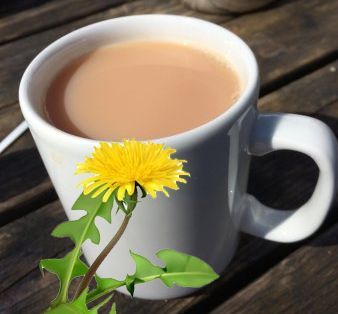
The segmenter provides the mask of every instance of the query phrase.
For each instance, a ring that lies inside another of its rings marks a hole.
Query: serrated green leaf
[[[84,216],[77,220],[69,221],[60,224],[53,230],[52,235],[59,238],[69,237],[74,243],[79,243],[84,240],[84,235],[85,238],[90,240],[95,244],[99,244],[100,240],[100,234],[94,222],[93,221],[95,217],[94,212]]]
[[[160,251],[156,254],[160,259],[164,261],[166,265],[165,269],[165,273],[160,276],[160,278],[163,282],[163,283],[169,287],[173,287],[176,283],[177,286],[198,288],[208,284],[215,280],[219,277],[209,265],[200,259],[196,257],[186,254],[178,252],[174,250],[165,249]]]
[[[83,276],[85,272],[78,275],[77,274],[79,262],[85,265],[79,258],[81,254],[81,246],[87,239],[91,240],[94,244],[98,244],[100,241],[100,234],[95,224],[95,217],[100,216],[110,222],[111,222],[111,212],[115,196],[113,192],[107,203],[103,204],[101,197],[93,198],[91,197],[93,192],[87,195],[81,194],[75,203],[72,209],[75,210],[82,210],[86,211],[86,215],[77,220],[65,222],[56,227],[53,232],[52,235],[59,238],[68,237],[72,239],[75,244],[74,249],[63,259],[52,259],[43,261],[41,265],[43,268],[56,274],[60,281],[60,290],[58,296],[53,302],[53,307],[61,303],[68,303],[68,287],[73,278],[77,276]],[[63,265],[60,265],[61,261]]]
[[[106,304],[111,298],[111,296],[105,299],[97,305],[91,309],[88,309],[86,299],[87,301],[88,288],[81,293],[81,294],[78,298],[71,302],[67,303],[63,303],[53,308],[48,309],[45,313],[52,314],[98,314],[98,310]]]
[[[102,278],[96,275],[95,276],[95,280],[97,284],[96,288],[89,293],[87,301],[88,303],[102,296],[114,291],[115,290],[119,287],[123,286],[126,283],[123,281],[121,281],[110,278]]]
[[[160,267],[153,265],[149,260],[142,256],[132,252],[130,252],[131,255],[136,265],[136,269],[135,274],[132,276],[136,278],[141,282],[145,282],[153,280],[154,276],[156,278],[160,275],[164,273],[164,270]]]
[[[60,282],[60,286],[59,293],[56,298],[52,302],[53,307],[58,304],[67,300],[67,288],[69,288],[64,285],[69,282],[74,278],[85,275],[88,269],[87,265],[83,262],[76,256],[76,252],[73,250],[62,258],[54,259],[47,259],[41,260],[39,265],[41,270],[46,270],[54,274],[58,277]]]
[[[85,236],[95,244],[99,244],[100,240],[100,235],[99,231],[94,222],[95,217],[100,216],[106,220],[111,224],[111,216],[112,208],[114,201],[114,195],[111,196],[106,203],[103,203],[101,199],[98,197],[94,199],[89,195],[85,195],[81,194],[80,196],[73,206],[73,210],[86,210],[87,214],[77,220],[68,221],[60,224],[53,230],[52,235],[59,238],[68,237],[75,243],[83,241],[84,231],[86,230]],[[89,208],[87,210],[83,208]]]
[[[133,276],[128,275],[125,281],[126,287],[132,296],[133,294],[135,285],[153,280],[158,278],[166,285],[172,288],[175,284],[182,287],[200,287],[208,284],[218,278],[218,276],[209,265],[200,259],[199,258],[175,251],[175,250],[166,249],[158,252],[157,256],[166,263],[166,267],[162,268],[154,265],[146,258],[132,252],[131,255],[136,265],[136,270]]]
[[[163,269],[159,267],[152,264],[149,260],[142,256],[132,252],[130,252],[131,255],[136,265],[136,269],[134,274],[132,275],[127,275],[126,279],[125,280],[126,287],[129,293],[133,296],[135,285],[136,284],[147,282],[153,280],[157,278],[159,278],[160,275],[164,273]]]
[[[157,256],[165,262],[166,266],[162,268],[151,263],[149,260],[142,256],[132,252],[130,253],[136,265],[136,269],[134,275],[127,275],[124,281],[119,281],[112,279],[103,279],[96,277],[99,288],[97,293],[89,294],[89,298],[86,302],[91,302],[99,297],[107,294],[119,287],[125,285],[130,294],[133,295],[136,284],[140,284],[154,280],[159,279],[169,287],[173,287],[175,284],[182,287],[190,287],[197,288],[210,283],[219,277],[207,263],[196,257],[183,253],[178,252],[174,250],[166,249],[158,252]]]
[[[92,198],[92,196],[95,192],[97,190],[94,190],[94,191],[87,195],[81,194],[74,204],[72,208],[72,210],[84,210],[88,212],[96,211],[96,216],[100,216],[110,223],[111,223],[111,214],[114,203],[116,192],[116,191],[113,192],[105,204],[102,201],[102,197],[98,196],[96,198]]]

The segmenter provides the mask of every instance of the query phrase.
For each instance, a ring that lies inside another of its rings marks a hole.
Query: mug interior
[[[56,129],[46,119],[43,108],[47,90],[53,79],[59,71],[73,60],[104,45],[129,41],[149,40],[170,41],[191,45],[211,53],[223,59],[233,67],[241,83],[241,93],[239,99],[222,115],[243,111],[248,104],[247,98],[255,91],[258,81],[258,74],[256,61],[250,49],[239,37],[219,26],[196,18],[166,15],[141,15],[118,18],[96,23],[72,32],[56,41],[46,48],[35,58],[27,69],[22,79],[19,92],[20,104],[25,118],[30,126],[42,123],[49,128]],[[66,133],[57,129],[59,133]]]

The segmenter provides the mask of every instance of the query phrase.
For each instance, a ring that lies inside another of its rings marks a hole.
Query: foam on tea
[[[45,109],[47,118],[58,128],[72,134],[99,140],[120,140],[125,138],[144,139],[153,139],[173,135],[199,126],[218,116],[234,103],[240,92],[240,85],[238,77],[230,65],[209,53],[191,46],[177,43],[140,41],[123,43],[103,46],[77,59],[60,71],[51,84],[46,94]]]

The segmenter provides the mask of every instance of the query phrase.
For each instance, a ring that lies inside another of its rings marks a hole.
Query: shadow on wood
[[[49,0],[24,0],[26,1],[18,0],[2,0],[0,4],[0,14],[5,14],[14,13],[21,10],[27,9],[34,6],[39,5]]]
[[[47,174],[37,150],[33,148],[11,153],[0,158],[0,167],[1,171],[0,182],[0,226],[14,219],[24,215],[29,212],[37,209],[44,204],[56,199],[56,195]]]
[[[283,150],[274,152],[261,157],[254,157],[252,161],[248,186],[248,191],[256,197],[263,203],[277,209],[293,209],[297,208],[306,202],[312,194],[318,178],[318,168],[313,160],[304,154],[292,151]],[[311,116],[322,121],[328,125],[338,138],[338,120],[334,118],[316,114]]]

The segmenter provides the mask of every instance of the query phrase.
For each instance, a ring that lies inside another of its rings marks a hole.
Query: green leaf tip
[[[187,287],[198,288],[208,284],[215,280],[219,277],[210,266],[199,258],[173,250],[165,249],[160,251],[156,254],[165,264],[164,268],[152,264],[149,260],[142,256],[130,251],[130,253],[136,265],[136,269],[134,275],[127,275],[125,282],[127,290],[128,290],[132,296],[134,292],[135,285],[151,281],[159,278],[166,286],[171,287],[175,285],[182,287]]]
[[[215,280],[219,278],[219,275],[215,273],[213,269],[205,262],[197,257],[193,256],[173,250],[169,249],[160,250],[156,255],[166,264],[165,270],[165,274],[161,275],[160,279],[164,282],[163,283],[169,287],[173,287],[175,285],[183,287],[187,287],[198,288],[208,284]]]

